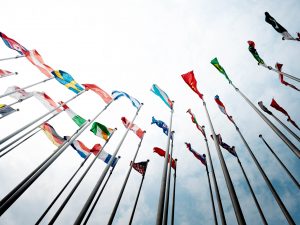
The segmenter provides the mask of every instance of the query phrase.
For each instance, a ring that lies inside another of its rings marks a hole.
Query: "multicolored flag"
[[[284,82],[284,78],[282,72],[282,68],[283,64],[277,63],[276,62],[275,68],[280,72],[278,72],[280,80],[281,83],[287,86],[289,86],[294,89],[298,91],[300,91],[300,89],[299,89],[295,86],[285,81]]]
[[[1,117],[0,118],[2,118],[16,111],[18,110],[16,110],[10,106],[9,106],[5,104],[0,104],[0,113]]]
[[[107,141],[114,129],[110,128],[108,128],[102,124],[98,123],[99,122],[94,122],[92,125],[91,129],[89,130],[97,136],[104,139],[106,141]]]
[[[206,159],[206,155],[204,154],[202,155],[197,152],[193,149],[192,148],[190,143],[185,142],[186,146],[190,152],[192,152],[195,157],[199,160],[200,160],[202,164],[206,166],[207,164]]]
[[[272,26],[278,33],[282,34],[283,38],[281,39],[286,40],[292,40],[294,39],[283,26],[282,26],[267,12],[265,12],[265,21],[271,25],[272,25]]]
[[[165,157],[165,151],[160,148],[156,147],[153,148],[153,152],[154,152],[163,157]],[[176,162],[172,157],[171,167],[174,169],[176,169]],[[168,162],[170,162],[170,153],[168,157]]]
[[[104,102],[108,104],[109,103],[113,100],[111,96],[99,87],[97,85],[93,84],[82,84],[85,88],[87,90],[91,90],[97,94],[102,98]]]
[[[61,70],[55,70],[51,72],[54,76],[57,81],[66,87],[70,90],[77,94],[85,89],[80,85],[80,84],[75,81],[71,75],[66,72],[65,72]]]
[[[265,64],[263,60],[263,59],[260,58],[259,54],[258,54],[256,49],[255,48],[255,44],[254,42],[249,40],[248,42],[249,46],[248,48],[250,52],[256,60],[257,60],[258,64]]]
[[[296,121],[293,121],[287,111],[282,108],[275,100],[274,98],[273,98],[270,105],[272,107],[286,115],[288,117],[287,121],[292,123],[296,128],[300,130],[300,129],[296,123],[294,122]]]
[[[258,104],[261,109],[265,112],[270,115],[272,115],[272,112],[270,111],[264,106],[262,101],[259,101]]]
[[[91,154],[92,153],[96,156],[99,152],[100,151],[101,151],[99,155],[98,154],[98,158],[105,162],[107,165],[108,163],[112,157],[112,155],[103,150],[101,145],[99,144],[95,144],[91,150]],[[117,164],[118,158],[114,158],[112,163],[111,166],[112,167],[113,167]]]
[[[143,161],[141,162],[135,163],[131,163],[133,169],[134,169],[138,172],[143,175],[145,175],[146,169],[147,169],[148,161]]]
[[[237,157],[236,151],[235,150],[235,146],[230,147],[230,146],[222,141],[222,138],[220,134],[215,135],[217,136],[217,139],[220,146],[225,149],[234,156]],[[213,135],[211,135],[212,140],[213,139]]]
[[[0,69],[0,78],[8,76],[18,74],[16,73],[15,73],[5,70]]]
[[[198,130],[202,133],[205,138],[206,138],[206,135],[204,131],[200,125],[198,123],[195,116],[192,112],[191,109],[188,109],[187,112],[188,113],[191,115],[191,119],[192,121],[196,126]]]
[[[52,143],[58,147],[64,143],[65,141],[65,139],[59,135],[58,134],[54,128],[48,123],[45,123],[40,126],[41,128]]]
[[[62,105],[62,106],[64,110],[73,121],[80,127],[86,122],[86,120],[77,114],[72,110],[65,104],[63,103],[65,102],[60,101],[59,104]]]
[[[129,126],[129,129],[133,131],[139,138],[142,138],[144,135],[144,131],[141,129],[136,125],[132,123],[127,119],[125,117],[121,117],[121,119],[125,127],[128,128]]]
[[[0,32],[0,36],[4,42],[6,46],[12,49],[17,51],[19,54],[24,55],[27,50],[26,48],[14,40],[6,36],[4,33]]]
[[[226,73],[226,72],[223,67],[219,64],[218,60],[215,56],[215,58],[211,60],[211,64],[221,73],[224,75],[229,82],[229,83],[233,83],[232,82]]]
[[[173,109],[173,103],[165,92],[159,88],[156,84],[153,84],[151,90],[154,94],[161,98],[166,105],[171,109]]]
[[[54,70],[52,68],[44,63],[44,61],[41,56],[37,51],[38,50],[30,50],[25,53],[26,58],[34,65],[44,74],[49,78],[53,77],[52,73],[50,73]]]
[[[71,144],[71,145],[76,152],[77,150],[77,152],[81,157],[85,159],[86,158],[91,154],[90,151],[90,149],[85,146],[82,142],[78,140],[74,140]],[[68,136],[64,136],[64,140],[68,140],[70,137]]]
[[[215,101],[217,104],[221,112],[225,114],[232,123],[234,123],[233,118],[232,120],[232,116],[229,116],[226,111],[224,104],[222,103],[218,95],[216,95],[214,99],[215,99]]]
[[[12,93],[8,95],[17,100],[24,100],[33,96],[33,92],[28,92],[23,89],[19,88],[21,87],[15,86],[11,86],[6,89],[5,94],[10,93]],[[10,92],[15,92],[13,93]]]
[[[113,100],[116,100],[123,96],[127,97],[132,103],[133,106],[137,108],[139,108],[141,104],[138,100],[132,97],[126,93],[121,91],[113,91],[112,94]]]
[[[156,120],[154,116],[152,116],[152,120],[151,124],[155,124],[159,127],[162,128],[163,132],[168,136],[168,132],[169,132],[168,126],[164,122],[160,120]],[[171,140],[172,138],[172,132],[171,134]]]
[[[193,71],[191,71],[185,74],[181,75],[183,79],[194,92],[203,100],[203,94],[200,93],[197,88],[197,82],[194,75]]]
[[[49,96],[44,92],[34,92],[34,97],[35,97],[50,111],[54,110],[56,108],[56,112],[61,112],[61,109],[59,108],[57,108],[59,106],[52,100],[53,99],[49,97],[51,96]],[[54,114],[56,113],[54,112],[53,112]]]

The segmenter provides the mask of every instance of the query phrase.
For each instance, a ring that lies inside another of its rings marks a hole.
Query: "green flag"
[[[230,83],[232,82],[229,78],[224,69],[219,63],[217,58],[213,58],[215,59],[211,60],[211,64],[221,73],[224,75],[229,82]]]
[[[86,122],[86,120],[77,114],[72,110],[65,104],[63,104],[65,103],[61,101],[60,104],[64,106],[61,107],[63,107],[65,111],[72,120],[80,127]]]
[[[264,59],[261,59],[256,49],[255,48],[255,43],[252,41],[248,41],[249,46],[248,48],[250,52],[256,60],[257,60],[258,64],[265,64],[263,60]]]
[[[108,128],[102,124],[98,123],[99,122],[94,122],[91,127],[90,131],[94,133],[95,135],[100,137],[107,141],[113,130],[114,129]]]

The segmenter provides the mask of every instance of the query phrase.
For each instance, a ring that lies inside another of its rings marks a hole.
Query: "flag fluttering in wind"
[[[98,122],[94,122],[92,125],[91,129],[89,130],[97,136],[104,139],[106,141],[107,141],[111,134],[114,129],[110,128],[108,128],[104,125]]]
[[[17,100],[24,100],[33,96],[33,92],[28,92],[23,89],[19,88],[21,87],[15,86],[11,86],[10,88],[9,86],[5,92],[5,94],[7,93],[12,93],[8,95]],[[10,92],[15,92],[13,93]]]
[[[92,153],[95,155],[97,155],[99,151],[101,151],[99,155],[98,154],[98,158],[105,162],[107,165],[108,163],[112,157],[112,155],[103,150],[101,145],[99,144],[95,144],[91,150],[91,154]],[[112,167],[114,167],[116,164],[118,160],[118,158],[114,158],[112,163],[111,166]]]
[[[262,101],[259,101],[258,104],[261,109],[265,112],[270,115],[272,115],[272,112],[270,111],[264,106]]]
[[[253,41],[249,40],[248,42],[249,46],[248,48],[250,52],[256,60],[257,60],[258,64],[265,64],[263,60],[264,59],[261,59],[256,49],[255,48],[255,43]]]
[[[195,157],[199,160],[200,160],[202,164],[207,165],[206,156],[205,154],[201,155],[201,154],[197,152],[193,149],[192,148],[190,143],[186,143],[185,141],[186,146],[190,152],[192,152]]]
[[[4,33],[0,32],[0,36],[4,42],[6,46],[12,49],[17,51],[19,54],[24,55],[27,50],[26,48],[14,40],[6,36]]]
[[[219,64],[218,60],[215,56],[215,58],[211,60],[211,64],[221,73],[224,75],[229,82],[230,83],[232,82],[226,73],[226,72],[223,67]]]
[[[124,117],[121,117],[122,122],[126,128],[130,127],[128,128],[133,131],[139,138],[142,138],[144,135],[144,131],[136,125],[131,123],[130,122],[129,120]]]
[[[295,86],[285,81],[284,80],[283,74],[281,72],[282,72],[282,68],[283,64],[277,63],[276,63],[275,67],[279,72],[278,72],[279,74],[280,82],[285,85],[288,86],[289,86],[294,89],[298,91],[300,91],[300,89],[299,89]]]
[[[15,73],[5,70],[0,69],[0,78],[3,77],[4,77],[16,74],[17,73]]]
[[[227,113],[224,105],[221,101],[218,95],[217,94],[214,98],[216,103],[217,103],[218,106],[221,112],[225,114],[232,123],[234,123],[234,122],[231,116],[230,117]]]
[[[234,156],[237,157],[236,151],[235,150],[235,146],[230,147],[230,146],[222,141],[222,138],[220,134],[215,135],[217,136],[217,139],[220,146],[225,149]],[[211,134],[211,138],[213,139],[213,137]]]
[[[153,84],[151,88],[151,91],[156,95],[161,98],[164,103],[171,109],[173,109],[173,103],[165,92],[159,88],[156,84]]]
[[[64,143],[65,141],[65,139],[59,135],[53,127],[53,125],[52,127],[49,123],[45,123],[40,126],[41,128],[52,143],[58,147]]]
[[[58,105],[52,100],[53,99],[49,97],[51,96],[49,96],[44,92],[34,92],[34,97],[35,97],[50,111],[56,109],[54,108],[58,108],[56,110],[57,112],[61,112],[61,109],[56,107],[58,107]]]
[[[64,104],[64,102],[60,101],[59,104],[61,104],[63,108],[70,118],[80,127],[86,122],[86,120],[77,114],[71,109],[67,106],[69,105]]]
[[[51,73],[53,70],[50,66],[46,65],[43,59],[39,53],[38,54],[37,50],[30,50],[25,53],[26,58],[34,65],[44,74],[49,78],[53,77],[52,73]]]
[[[203,94],[200,93],[197,88],[197,82],[195,78],[194,73],[195,72],[191,71],[185,74],[181,75],[183,79],[194,92],[203,100]]]
[[[5,104],[0,104],[0,113],[1,117],[0,118],[2,118],[16,111],[15,109],[10,106],[9,106]]]
[[[146,171],[148,163],[148,161],[141,161],[143,162],[133,163],[132,164],[132,168],[134,169],[141,174],[144,175]]]
[[[113,91],[112,94],[114,100],[116,100],[123,96],[128,98],[132,103],[133,106],[137,108],[139,108],[141,104],[139,101],[126,93],[121,91]]]
[[[273,98],[270,105],[272,107],[286,115],[288,117],[287,121],[292,123],[299,131],[300,129],[296,123],[294,122],[296,121],[293,121],[287,111],[280,106],[275,100],[274,98]]]
[[[86,90],[90,90],[94,92],[102,98],[104,102],[108,104],[110,102],[113,100],[111,96],[99,87],[97,85],[93,84],[82,84],[85,88]]]
[[[153,152],[154,152],[163,157],[165,157],[165,151],[160,148],[156,147],[153,148]],[[174,169],[176,169],[176,162],[172,157],[171,167]],[[170,163],[170,155],[169,153],[168,160]]]
[[[187,112],[188,113],[191,115],[191,119],[193,123],[195,123],[196,126],[199,131],[201,131],[201,132],[206,139],[206,135],[204,131],[200,125],[198,123],[195,116],[192,112],[191,109],[188,109]]]
[[[160,120],[156,120],[154,116],[152,116],[152,120],[151,124],[155,124],[159,127],[162,128],[163,132],[168,136],[168,131],[169,131],[168,127],[165,122],[164,122]],[[171,140],[172,138],[172,132],[171,134]]]
[[[71,145],[76,152],[77,150],[77,152],[81,157],[85,159],[86,158],[91,154],[90,151],[90,149],[84,145],[81,141],[77,140],[74,140],[71,144]],[[67,140],[71,137],[67,136],[64,136],[64,140]]]
[[[72,76],[66,72],[65,72],[61,70],[55,70],[51,72],[54,76],[57,81],[66,87],[70,90],[77,94],[83,90],[85,89],[80,85],[80,84],[76,82]]]

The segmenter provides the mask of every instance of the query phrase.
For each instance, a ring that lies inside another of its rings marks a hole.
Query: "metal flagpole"
[[[54,224],[54,223],[64,208],[79,186],[84,178],[85,178],[86,174],[88,173],[90,169],[98,158],[101,152],[101,150],[103,150],[116,130],[116,127],[112,132],[108,139],[103,146],[99,151],[92,161],[81,176],[76,183],[72,189],[69,193],[68,195],[60,206],[48,224]],[[113,158],[114,160],[114,157]]]
[[[85,219],[85,222],[84,220],[83,225],[86,225],[94,209],[98,202],[98,201],[100,198],[106,186],[106,185],[110,178],[117,164],[110,170],[110,172],[106,180],[96,198],[87,216]],[[118,156],[118,161],[120,158],[120,156]]]
[[[165,196],[166,182],[167,174],[167,170],[169,155],[170,141],[172,125],[172,120],[174,111],[173,107],[172,107],[171,111],[169,129],[167,145],[165,153],[165,158],[164,162],[163,171],[161,182],[160,192],[158,205],[156,221],[156,225],[162,225],[163,217],[164,206]],[[174,101],[171,102],[173,102],[173,106],[174,106]]]
[[[18,56],[5,58],[0,59],[0,61],[10,60],[11,59],[16,59],[25,57],[25,55],[16,55]]]
[[[18,75],[18,73],[16,72],[14,73],[8,74],[1,76],[0,77],[1,78],[2,78],[14,75]]]
[[[172,203],[172,208],[171,221],[171,225],[174,225],[174,221],[175,205],[175,201],[176,185],[176,180],[177,164],[177,159],[175,159],[175,164],[176,166],[174,172],[173,188]]]
[[[268,66],[264,64],[259,63],[259,65],[264,67],[277,73],[284,74],[282,75],[298,82],[300,82],[300,79],[294,76],[288,74],[281,71],[277,70],[270,66]]]
[[[259,136],[271,152],[283,168],[293,181],[300,190],[300,186],[298,182],[288,169],[279,158],[269,145],[265,140],[261,134]]]
[[[293,152],[299,159],[300,157],[300,152],[298,148],[280,131],[264,114],[262,114],[260,110],[256,107],[255,106],[241,91],[240,91],[232,82],[230,83],[234,88],[246,101],[257,113],[270,127],[287,145]]]
[[[83,220],[86,213],[93,200],[107,173],[113,161],[112,159],[114,158],[120,149],[121,146],[125,139],[130,128],[130,125],[129,125],[121,140],[114,153],[112,157],[108,163],[105,168],[89,196],[89,197],[86,202],[81,211],[76,219],[76,220],[74,223],[74,225],[79,225],[82,221]],[[143,104],[142,102],[141,104],[137,110],[135,115],[130,124],[132,124],[136,118]]]
[[[143,140],[144,136],[143,136],[140,141],[138,145],[138,147],[132,160],[130,164],[129,169],[123,184],[119,194],[116,202],[115,203],[114,207],[109,219],[108,225],[110,225],[112,224],[116,213],[120,202],[124,191],[128,180],[132,169],[132,163],[134,163],[140,148],[141,144]],[[144,131],[144,135],[145,133],[147,131]]]
[[[210,153],[210,149],[209,148],[208,143],[205,132],[205,128],[206,127],[202,126],[203,131],[205,135],[205,137],[204,139],[206,143],[206,145],[210,167],[212,174],[212,175],[214,186],[215,191],[218,205],[218,207],[221,219],[222,225],[227,225],[225,215],[223,208],[221,199],[217,182],[215,174],[213,165],[212,160]]]
[[[167,179],[166,189],[165,204],[163,218],[163,225],[167,225],[168,223],[168,217],[169,199],[170,186],[171,176],[171,166],[173,151],[173,147],[174,135],[175,131],[172,131],[171,138],[172,136],[171,142],[171,146],[170,157],[168,166]]]
[[[226,183],[229,193],[234,210],[237,220],[237,221],[239,225],[241,224],[245,225],[246,223],[240,206],[232,181],[224,159],[218,142],[213,126],[208,112],[205,101],[203,99],[203,104],[209,123],[215,145],[215,146],[220,162],[223,173]]]
[[[140,185],[137,195],[133,209],[130,219],[129,224],[130,225],[132,224],[133,219],[135,212],[135,211],[138,201],[140,193],[143,183],[145,175],[147,168],[146,166],[146,168],[145,172],[142,176],[142,179]],[[149,160],[148,158],[147,163],[147,167],[148,166]]]

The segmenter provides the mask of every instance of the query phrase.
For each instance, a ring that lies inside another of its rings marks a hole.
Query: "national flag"
[[[225,149],[234,156],[237,157],[236,151],[235,150],[235,146],[230,147],[230,146],[222,141],[222,138],[220,134],[218,134],[216,135],[217,139],[217,140],[220,146]],[[213,139],[213,135],[211,135],[212,140]]]
[[[272,107],[286,115],[288,117],[287,121],[292,123],[296,128],[300,130],[300,129],[296,123],[294,122],[296,121],[293,121],[287,111],[280,106],[275,100],[274,98],[273,98],[270,105]]]
[[[26,48],[14,40],[6,36],[4,33],[0,32],[0,36],[4,42],[6,46],[12,49],[17,51],[19,54],[24,55],[27,50]]]
[[[224,75],[229,82],[230,83],[232,83],[232,81],[231,81],[226,73],[226,72],[223,67],[219,64],[218,60],[215,56],[215,58],[211,60],[211,64],[221,73]]]
[[[168,136],[168,131],[169,131],[168,127],[165,122],[164,122],[160,120],[156,120],[154,116],[152,116],[152,120],[151,124],[155,124],[159,127],[162,128],[163,132]],[[172,132],[171,134],[171,140],[172,138]]]
[[[165,92],[159,88],[156,84],[153,84],[151,90],[154,94],[161,98],[166,105],[171,109],[173,109],[173,103]]]
[[[298,91],[300,91],[300,89],[299,89],[295,86],[285,81],[284,82],[284,78],[282,72],[282,68],[283,64],[277,63],[276,62],[275,68],[280,72],[278,72],[279,74],[280,82],[285,85],[288,86],[289,86],[294,89]]]
[[[57,81],[62,84],[70,90],[77,94],[83,90],[84,90],[84,88],[74,80],[72,76],[66,72],[65,72],[61,70],[55,70],[51,72],[54,76]]]
[[[121,91],[113,91],[112,94],[113,100],[116,100],[123,96],[127,97],[132,103],[133,106],[137,108],[139,108],[141,104],[139,101],[126,93]]]
[[[134,169],[138,172],[143,175],[145,175],[146,169],[147,169],[148,161],[143,161],[141,162],[135,163],[131,163],[133,169]]]
[[[104,102],[108,104],[109,103],[113,100],[111,96],[99,87],[97,85],[93,84],[82,84],[85,88],[87,90],[91,90],[97,94],[102,98]]]
[[[102,124],[98,123],[99,122],[94,122],[92,125],[91,129],[89,130],[97,136],[102,138],[106,141],[107,141],[109,137],[112,133],[114,129],[110,128],[108,128]]]
[[[261,109],[265,112],[270,115],[272,115],[272,112],[270,111],[264,106],[262,101],[259,101],[258,104]]]
[[[259,54],[258,54],[256,49],[255,48],[255,44],[254,42],[249,40],[248,42],[249,46],[248,48],[250,52],[256,60],[257,60],[258,64],[265,64],[263,60],[263,59],[260,58]]]
[[[62,105],[62,106],[64,110],[73,121],[80,127],[86,122],[86,120],[77,114],[72,110],[65,104],[63,103],[65,102],[60,101],[59,104]]]
[[[18,73],[15,73],[5,70],[0,69],[0,78],[12,75],[16,74]]]
[[[59,135],[58,134],[54,128],[48,123],[45,123],[40,126],[41,128],[52,143],[58,147],[64,143],[65,141],[65,139]]]
[[[196,126],[199,131],[201,131],[201,132],[206,139],[206,135],[204,131],[200,125],[198,123],[195,116],[192,112],[191,109],[188,109],[187,112],[188,113],[191,115],[191,119],[193,123],[195,123]]]
[[[165,151],[160,148],[156,147],[153,148],[153,152],[154,152],[163,157],[165,157]],[[176,162],[172,157],[171,167],[175,170],[176,168]],[[170,155],[169,153],[168,160],[170,163]]]
[[[77,152],[81,157],[85,159],[86,158],[91,154],[90,151],[90,149],[85,146],[82,142],[78,140],[74,140],[71,144],[71,145],[76,152],[77,150]],[[70,137],[68,136],[64,136],[64,140],[68,140]]]
[[[185,141],[186,146],[190,152],[192,152],[195,157],[199,160],[200,160],[202,164],[207,165],[206,159],[206,155],[205,154],[201,155],[201,154],[197,152],[193,149],[192,148],[190,143],[186,143]]]
[[[144,135],[144,131],[136,125],[132,123],[127,119],[125,117],[121,117],[121,119],[125,127],[128,128],[129,126],[129,129],[133,131],[139,138],[142,138]]]
[[[21,87],[15,86],[11,86],[6,89],[5,94],[10,93],[12,93],[8,95],[17,100],[24,100],[33,96],[33,92],[28,92],[23,89],[19,88]],[[15,92],[13,93],[10,92]]]
[[[101,145],[99,144],[95,144],[91,150],[91,154],[92,153],[96,156],[99,152],[100,150],[100,155],[99,153],[98,158],[105,162],[107,165],[108,163],[112,157],[112,155],[103,150]],[[114,158],[112,163],[111,166],[112,167],[113,167],[117,164],[118,158]]]
[[[195,78],[194,73],[195,72],[191,71],[185,74],[181,75],[183,79],[194,92],[203,100],[203,94],[200,93],[197,88],[197,82]]]
[[[217,104],[221,112],[225,114],[232,123],[234,123],[234,122],[231,116],[230,117],[227,113],[224,105],[221,101],[218,95],[216,95],[214,99],[215,99],[215,101]]]
[[[9,106],[5,104],[0,104],[0,113],[1,117],[0,118],[2,118],[16,111],[15,109],[10,106]]]
[[[25,53],[26,58],[34,65],[44,74],[49,78],[53,77],[52,73],[50,73],[54,70],[52,68],[44,63],[44,61],[41,56],[37,51],[38,50],[30,50]]]
[[[35,97],[50,111],[55,110],[53,109],[57,108],[56,110],[57,112],[61,112],[61,109],[56,107],[58,107],[58,105],[44,92],[34,92],[34,97]]]

